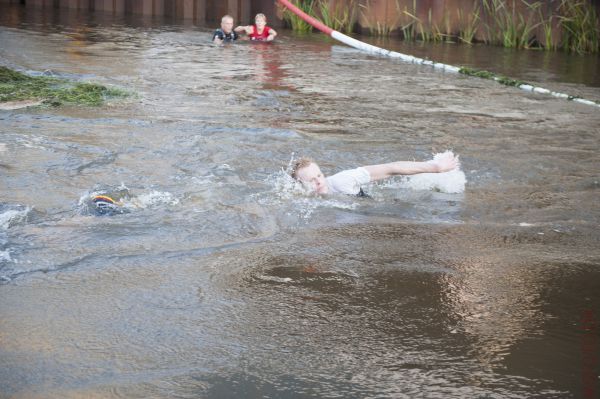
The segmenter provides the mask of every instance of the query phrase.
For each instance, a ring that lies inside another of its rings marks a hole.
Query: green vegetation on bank
[[[385,36],[396,35],[407,41],[482,43],[513,48],[553,50],[561,49],[569,52],[584,53],[598,53],[600,49],[600,19],[596,7],[591,0],[473,0],[470,7],[454,9],[444,8],[442,15],[438,15],[434,18],[432,9],[428,10],[426,18],[418,18],[424,10],[419,8],[416,0],[394,0],[390,8],[382,19],[375,8],[375,0],[351,0],[344,2],[331,2],[327,0],[291,0],[293,4],[335,30],[350,33],[355,30],[358,14],[362,25],[372,36]],[[284,10],[284,18],[294,31],[309,32],[312,28],[288,10]]]
[[[93,106],[101,105],[105,100],[111,98],[125,97],[129,94],[120,89],[108,88],[102,85],[91,83],[74,83],[67,80],[53,77],[43,76],[30,76],[13,70],[0,65],[0,102],[31,100],[39,100],[46,104],[57,106],[63,104],[71,104]]]

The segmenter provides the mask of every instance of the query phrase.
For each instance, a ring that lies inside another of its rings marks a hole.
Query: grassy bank
[[[0,66],[0,102],[34,100],[38,100],[45,104],[56,106],[63,104],[70,104],[92,106],[96,106],[101,105],[106,99],[113,98],[125,97],[129,95],[122,90],[112,88],[108,88],[102,85],[91,83],[79,83],[71,82],[65,79],[43,76],[30,76],[2,66]]]

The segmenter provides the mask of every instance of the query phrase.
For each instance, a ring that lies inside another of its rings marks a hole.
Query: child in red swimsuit
[[[274,30],[266,25],[267,21],[266,17],[263,13],[258,13],[255,18],[255,24],[246,26],[239,26],[234,29],[234,31],[240,33],[245,32],[250,40],[261,41],[272,41],[278,33]]]

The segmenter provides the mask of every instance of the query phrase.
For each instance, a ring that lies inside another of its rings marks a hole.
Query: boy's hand
[[[435,161],[431,161],[436,167],[438,173],[441,173],[453,170],[459,167],[460,163],[458,157],[451,153],[452,152],[447,152],[439,157]]]

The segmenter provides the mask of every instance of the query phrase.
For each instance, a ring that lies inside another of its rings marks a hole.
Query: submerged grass
[[[102,85],[91,83],[73,83],[63,79],[45,76],[30,76],[0,65],[0,102],[31,100],[35,99],[40,100],[44,103],[55,106],[63,104],[72,104],[92,106],[96,106],[101,105],[107,98],[127,97],[129,94],[120,89],[108,88]]]
[[[485,70],[481,70],[465,67],[459,68],[459,73],[470,76],[478,77],[484,79],[493,80],[501,84],[508,86],[531,90],[534,86],[527,82],[511,78],[491,72]],[[556,93],[551,93],[554,95],[560,97],[565,98],[570,101],[581,99],[583,97]],[[592,102],[600,106],[600,101],[596,100],[586,100],[586,103]],[[530,86],[529,88],[521,87],[522,85]]]
[[[459,73],[470,76],[473,76],[485,79],[494,80],[501,84],[508,86],[517,87],[524,85],[528,85],[529,83],[493,73],[485,70],[480,70],[464,67],[459,69]]]

